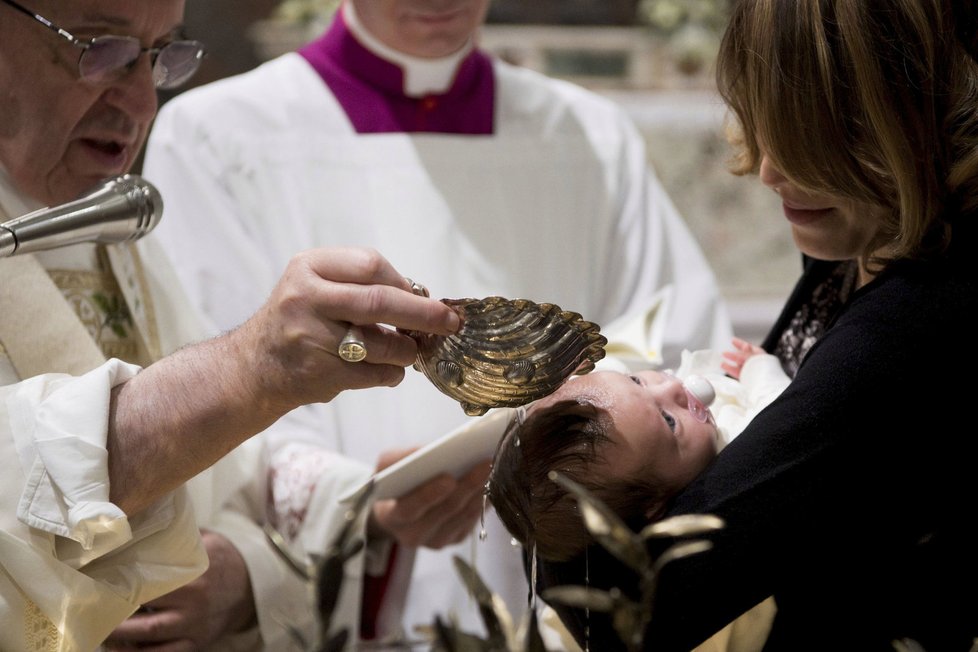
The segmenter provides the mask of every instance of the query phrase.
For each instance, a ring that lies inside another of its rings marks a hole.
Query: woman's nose
[[[778,193],[781,185],[787,182],[787,178],[776,168],[767,155],[763,155],[761,161],[759,169],[759,177],[762,183]]]

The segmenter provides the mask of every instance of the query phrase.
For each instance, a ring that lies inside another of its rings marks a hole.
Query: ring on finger
[[[361,330],[358,326],[351,326],[344,335],[339,344],[337,352],[339,357],[347,362],[355,363],[364,360],[367,354],[366,344],[363,340],[363,334]]]
[[[423,285],[416,282],[412,279],[406,276],[405,279],[411,286],[412,293],[419,296],[428,297],[430,296],[428,289]]]

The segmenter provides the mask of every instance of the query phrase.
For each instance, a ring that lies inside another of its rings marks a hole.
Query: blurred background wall
[[[636,122],[648,145],[649,162],[700,242],[730,304],[737,332],[756,342],[763,336],[801,269],[777,196],[761,186],[756,177],[734,177],[725,170],[730,151],[722,134],[726,115],[713,84],[713,58],[724,23],[723,0],[493,0],[481,38],[483,46],[509,61],[584,85],[620,103]],[[319,35],[337,0],[191,0],[187,2],[186,32],[208,44],[208,56],[189,88],[250,69]],[[173,95],[162,95],[163,103]]]

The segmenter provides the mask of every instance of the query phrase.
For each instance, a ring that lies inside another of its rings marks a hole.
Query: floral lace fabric
[[[782,332],[773,352],[779,358],[786,373],[793,378],[806,355],[813,345],[818,341],[849,299],[856,286],[857,274],[857,264],[849,262],[837,265],[832,271],[820,284],[816,286],[807,302],[803,303],[790,321],[787,328]]]
[[[328,454],[323,451],[291,447],[282,451],[271,459],[269,471],[269,523],[290,542],[294,541],[306,517],[317,481],[329,464]]]

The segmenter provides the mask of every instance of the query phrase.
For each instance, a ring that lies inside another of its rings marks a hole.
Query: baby
[[[552,469],[579,483],[627,523],[652,521],[661,516],[670,498],[707,467],[717,454],[762,409],[786,387],[789,381],[776,358],[743,340],[735,339],[733,350],[722,354],[708,350],[684,353],[678,371],[596,371],[570,379],[554,393],[531,404],[510,423],[497,449],[488,485],[489,500],[513,537],[544,559],[563,562],[581,553],[592,540],[582,521],[575,498],[547,476]]]

